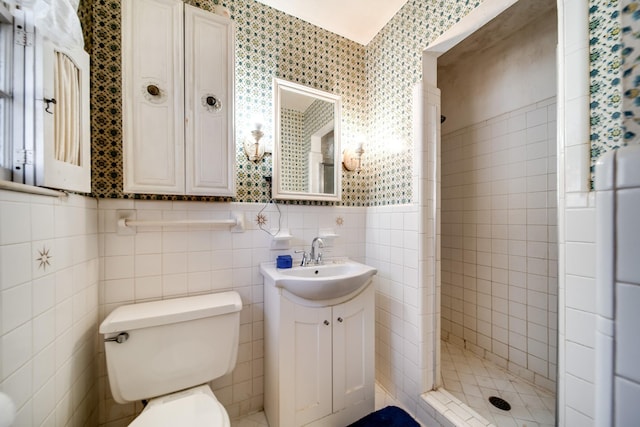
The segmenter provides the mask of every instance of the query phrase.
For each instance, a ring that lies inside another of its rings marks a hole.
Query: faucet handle
[[[306,251],[302,250],[297,250],[293,252],[296,253],[302,253],[302,257],[301,261],[300,266],[306,266],[309,259],[307,254]]]

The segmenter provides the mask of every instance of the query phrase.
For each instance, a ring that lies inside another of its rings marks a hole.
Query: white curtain
[[[55,158],[60,161],[76,165],[80,165],[80,88],[79,71],[71,59],[60,52],[56,52],[54,71],[54,85],[56,104],[52,108],[55,112],[54,126],[55,132],[54,144]]]

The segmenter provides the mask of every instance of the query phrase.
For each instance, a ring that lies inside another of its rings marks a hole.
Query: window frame
[[[13,116],[12,112],[13,108],[13,39],[13,18],[10,11],[3,2],[0,2],[0,142],[0,180],[12,180],[12,145],[11,140],[13,124],[12,120]]]

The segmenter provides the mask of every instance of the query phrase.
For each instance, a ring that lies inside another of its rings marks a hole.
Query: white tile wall
[[[591,259],[574,266],[570,274],[566,268],[566,260],[576,258],[574,253],[576,249],[588,254],[594,253],[595,243],[595,196],[589,190],[589,156],[590,151],[589,124],[589,83],[584,77],[588,75],[589,61],[588,7],[582,2],[574,0],[558,1],[559,38],[558,55],[560,63],[558,79],[558,196],[559,262],[558,323],[559,327],[558,354],[558,425],[572,426],[577,425],[588,427],[594,425],[592,410],[584,406],[593,405],[596,386],[590,376],[583,376],[585,371],[595,372],[594,349],[590,345],[574,341],[568,334],[569,330],[583,329],[586,335],[595,335],[595,330],[588,331],[589,325],[574,324],[579,317],[569,315],[569,308],[582,312],[584,318],[595,314],[595,278]],[[575,359],[569,358],[574,344],[582,346],[581,350],[586,357],[580,369],[573,369]],[[591,249],[576,244],[587,244]],[[594,340],[587,338],[587,342]]]
[[[102,269],[100,279],[100,320],[119,305],[151,300],[222,291],[233,289],[240,293],[244,305],[241,315],[240,344],[237,366],[231,374],[211,383],[216,395],[233,418],[261,409],[263,405],[263,287],[259,267],[260,262],[274,261],[277,255],[304,249],[309,251],[311,240],[318,235],[320,229],[333,229],[340,237],[325,241],[324,257],[348,257],[363,262],[365,254],[365,208],[279,205],[282,214],[280,225],[294,236],[287,250],[271,250],[271,237],[257,227],[256,218],[264,204],[230,203],[171,202],[115,200],[99,200],[100,231],[100,257]],[[247,229],[244,233],[234,233],[205,226],[171,227],[138,227],[135,235],[118,235],[116,224],[119,210],[128,211],[138,219],[227,219],[232,211],[244,212]],[[100,422],[109,425],[121,425],[131,420],[142,408],[138,404],[119,405],[115,403],[110,395],[102,345],[100,351]],[[262,212],[267,218],[266,229],[277,228],[278,214],[274,205],[270,205]],[[344,220],[342,225],[337,225],[338,216]]]
[[[595,379],[590,379],[597,384],[595,399],[598,404],[595,410],[596,424],[601,425],[631,425],[640,415],[637,406],[633,404],[640,391],[640,370],[637,363],[640,349],[637,338],[638,312],[637,307],[640,300],[640,270],[637,265],[636,247],[639,227],[636,214],[640,203],[640,175],[637,168],[640,163],[640,145],[631,145],[606,154],[599,159],[596,169],[597,230],[596,234],[598,267],[596,281],[597,315],[588,312],[589,321],[593,315],[597,327],[595,340],[585,330],[580,334],[573,327],[572,334],[583,341],[589,340],[588,346],[595,349]]]
[[[595,343],[596,311],[595,250],[595,213],[593,197],[585,197],[584,204],[567,204],[564,214],[566,227],[562,235],[561,253],[567,262],[561,266],[561,282],[560,295],[565,296],[560,326],[561,334],[561,344],[565,348],[559,355],[559,362],[562,366],[559,377],[563,379],[559,389],[559,398],[564,395],[565,404],[560,407],[561,425],[575,425],[594,426],[593,406],[595,401]]]
[[[373,278],[376,289],[376,380],[415,415],[420,392],[421,345],[419,308],[420,304],[419,275],[417,242],[418,238],[418,208],[415,204],[389,207],[369,207],[366,212],[366,263],[378,269],[378,274]]]
[[[9,192],[0,190],[0,389],[11,397],[17,408],[16,426],[67,425],[98,425],[97,403],[96,354],[98,307],[98,269],[97,205],[94,200],[81,196],[71,195],[63,199]],[[49,264],[45,265],[38,261],[43,250],[48,250]]]
[[[556,359],[549,357],[556,354],[557,323],[549,320],[557,318],[557,268],[555,184],[556,157],[555,141],[556,99],[549,99],[442,136],[442,325],[443,339],[474,350],[542,385],[555,389]]]

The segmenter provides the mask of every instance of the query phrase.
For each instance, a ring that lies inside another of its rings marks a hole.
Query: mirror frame
[[[341,96],[278,78],[274,78],[273,82],[274,104],[274,137],[272,175],[272,199],[294,200],[341,201],[342,178],[341,123]],[[316,193],[284,190],[282,186],[283,182],[280,175],[281,155],[281,138],[280,134],[281,128],[280,118],[281,94],[282,89],[304,95],[310,96],[320,100],[333,103],[334,107],[334,193]]]

